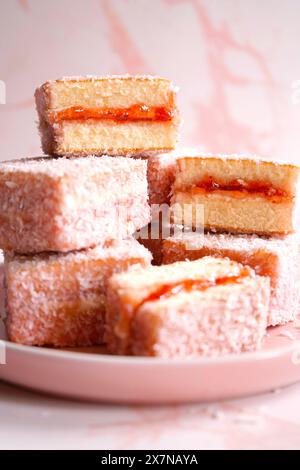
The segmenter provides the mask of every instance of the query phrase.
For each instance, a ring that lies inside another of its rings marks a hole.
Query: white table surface
[[[0,449],[7,449],[189,449],[300,449],[300,383],[269,394],[221,403],[202,405],[198,404],[188,405],[154,407],[140,406],[118,406],[103,404],[78,402],[42,395],[0,382]]]

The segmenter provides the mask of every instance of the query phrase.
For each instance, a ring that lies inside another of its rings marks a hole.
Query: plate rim
[[[224,364],[228,364],[253,361],[258,362],[277,358],[293,352],[295,347],[295,342],[298,342],[298,348],[300,342],[296,340],[289,344],[267,350],[252,351],[239,353],[234,353],[219,357],[201,357],[183,358],[167,359],[156,357],[110,355],[84,352],[80,351],[70,351],[62,349],[53,349],[45,347],[24,345],[18,344],[4,339],[0,339],[7,349],[19,353],[28,354],[36,356],[42,356],[55,359],[59,359],[75,361],[80,361],[118,365],[126,364],[132,366],[143,365],[148,367],[156,365],[161,367],[172,366],[207,365]]]

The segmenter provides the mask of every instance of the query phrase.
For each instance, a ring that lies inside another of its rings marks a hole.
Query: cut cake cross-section
[[[172,199],[174,223],[183,223],[187,226],[194,226],[193,214],[191,210],[185,211],[185,207],[204,207],[204,228],[222,231],[263,234],[261,235],[287,234],[295,231],[299,220],[299,207],[297,195],[299,186],[299,167],[290,164],[267,161],[260,159],[243,156],[206,155],[195,157],[186,157],[177,160],[177,167]]]

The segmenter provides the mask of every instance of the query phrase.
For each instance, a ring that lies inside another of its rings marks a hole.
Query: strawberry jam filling
[[[210,192],[220,191],[239,192],[243,194],[248,194],[259,195],[263,196],[267,198],[280,198],[280,199],[289,197],[288,193],[282,189],[273,187],[270,183],[261,181],[252,181],[248,182],[241,179],[236,179],[226,183],[215,179],[210,176],[202,180],[196,184],[196,189],[199,189],[209,193]]]
[[[118,122],[125,122],[148,121],[156,122],[163,121],[168,121],[172,120],[174,114],[173,110],[163,106],[147,106],[143,104],[139,104],[126,108],[87,108],[76,106],[71,107],[54,112],[51,118],[52,122],[59,122],[65,120],[69,121],[76,120],[96,119],[99,120],[112,120]]]
[[[227,276],[218,277],[212,280],[206,279],[190,279],[160,286],[156,291],[152,293],[148,296],[139,304],[137,308],[141,307],[143,305],[147,302],[151,302],[156,301],[163,300],[171,297],[182,292],[203,291],[207,290],[209,288],[219,286],[223,286],[236,283],[240,283],[243,279],[252,275],[247,267],[242,267],[237,275]]]

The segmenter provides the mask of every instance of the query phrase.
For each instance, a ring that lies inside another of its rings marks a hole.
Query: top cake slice
[[[65,78],[53,81],[48,81],[35,91],[36,103],[39,119],[39,126],[42,142],[42,147],[45,153],[61,155],[66,154],[79,155],[83,156],[92,153],[98,155],[106,154],[111,155],[137,155],[170,150],[174,149],[177,140],[178,126],[178,114],[175,101],[176,89],[169,80],[157,77],[135,76],[89,77]]]
[[[299,167],[290,164],[274,162],[243,156],[204,155],[195,157],[185,157],[177,160],[177,166],[172,201],[174,212],[174,222],[192,226],[194,225],[192,210],[184,211],[184,204],[189,207],[201,204],[204,208],[204,227],[212,229],[246,233],[269,234],[287,234],[295,231],[297,224],[297,198],[299,175]]]

